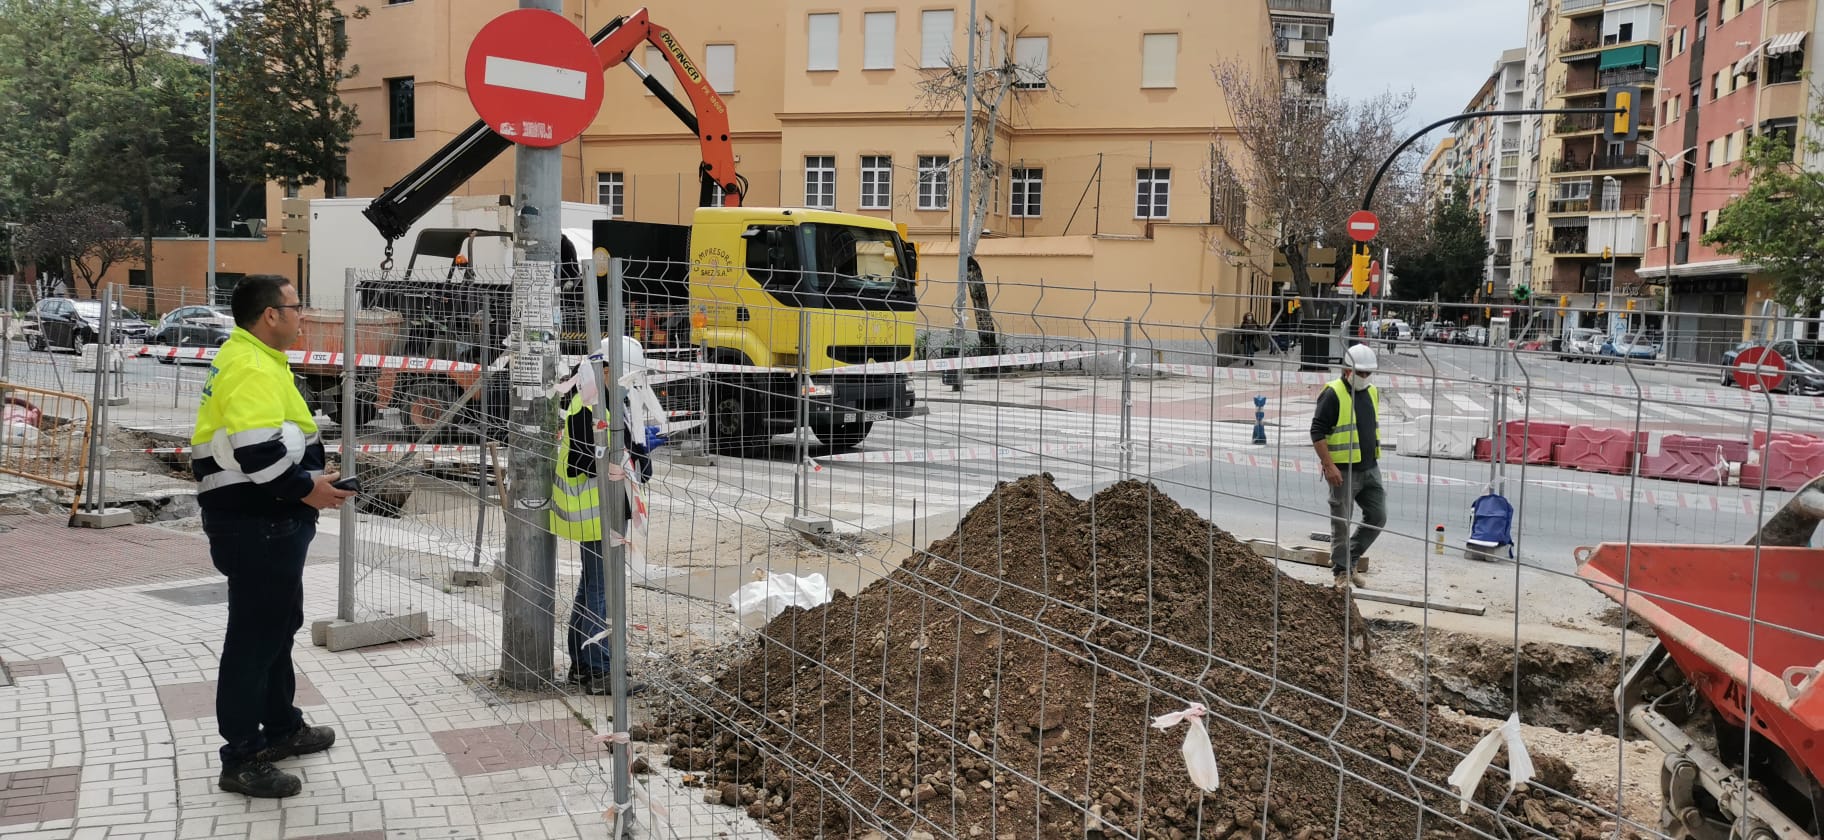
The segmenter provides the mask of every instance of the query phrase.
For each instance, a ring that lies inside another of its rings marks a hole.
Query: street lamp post
[[[217,54],[216,19],[210,15],[199,0],[191,0],[209,24],[208,56],[210,73],[210,88],[208,149],[207,246],[207,261],[205,298],[212,301],[216,288],[217,252],[216,118],[217,114],[217,93],[216,86]]]
[[[1663,219],[1667,239],[1663,247],[1665,255],[1662,303],[1662,328],[1666,356],[1670,359],[1671,352],[1672,330],[1670,292],[1670,281],[1672,277],[1673,251],[1673,238],[1670,226],[1674,216],[1674,202],[1672,184],[1672,166],[1675,161],[1682,162],[1686,156],[1696,152],[1700,147],[1693,145],[1669,157],[1646,141],[1636,141],[1637,147],[1645,149],[1658,157],[1666,172],[1665,184],[1666,190],[1666,213]]]
[[[1617,322],[1615,306],[1616,255],[1615,251],[1618,246],[1619,217],[1610,218],[1611,224],[1611,245],[1605,249],[1608,260],[1609,277],[1607,283],[1607,306],[1609,318],[1606,331],[1612,339],[1616,336],[1615,326]],[[1619,210],[1620,194],[1619,182],[1612,176],[1603,176],[1604,189],[1603,198],[1604,209],[1607,210],[1608,198],[1612,189],[1616,199],[1616,210]]]

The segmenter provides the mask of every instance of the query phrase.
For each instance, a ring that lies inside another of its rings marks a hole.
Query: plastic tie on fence
[[[1532,779],[1536,770],[1521,736],[1520,719],[1516,711],[1502,724],[1484,735],[1449,775],[1448,784],[1459,792],[1460,813],[1467,813],[1472,799],[1493,759],[1505,744],[1508,752],[1509,788],[1515,790]]]
[[[1184,710],[1157,716],[1149,726],[1163,731],[1182,722],[1188,723],[1186,736],[1181,746],[1181,752],[1186,764],[1187,772],[1193,783],[1206,792],[1212,792],[1220,788],[1220,774],[1210,739],[1202,720],[1207,710],[1201,703],[1193,703]]]

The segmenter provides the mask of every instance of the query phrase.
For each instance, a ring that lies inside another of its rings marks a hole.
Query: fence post
[[[808,455],[810,382],[808,370],[808,357],[811,348],[809,310],[800,308],[798,323],[798,368],[794,381],[798,409],[794,442],[794,457],[793,514],[785,521],[789,528],[809,535],[823,535],[831,532],[832,526],[828,518],[809,516],[808,509],[809,459]]]
[[[608,439],[605,446],[599,439],[590,441],[596,456],[598,515],[602,526],[601,561],[605,565],[607,620],[609,628],[611,711],[614,731],[625,732],[631,723],[627,686],[628,631],[626,549],[632,537],[625,483],[613,480],[614,471],[627,462],[627,405],[622,396],[624,314],[622,307],[624,261],[616,257],[608,264],[607,373],[589,357],[604,343],[599,285],[594,281],[584,282],[586,335],[591,345],[585,349],[582,376],[595,376],[600,384],[593,409],[596,419],[608,419]],[[630,819],[630,745],[622,742],[612,743],[612,791],[618,828],[628,827],[622,818]],[[631,474],[624,481],[636,480]]]
[[[355,381],[357,370],[355,352],[359,311],[357,292],[358,276],[354,267],[345,271],[345,286],[343,300],[343,382],[340,389],[342,449],[340,463],[342,478],[352,478],[358,475]],[[355,597],[357,532],[360,514],[352,498],[342,504],[339,537],[337,621],[350,624],[355,621]]]
[[[1121,469],[1123,478],[1130,477],[1132,468],[1132,321],[1130,317],[1124,319],[1122,352],[1120,358],[1122,382],[1121,387],[1120,432]]]
[[[5,277],[5,297],[4,308],[0,310],[0,340],[0,367],[0,381],[10,381],[10,350],[13,340],[13,313],[15,302],[15,276],[10,274]]]
[[[106,467],[108,416],[108,406],[111,401],[108,377],[109,363],[112,359],[113,305],[114,298],[112,285],[102,287],[102,310],[95,350],[96,369],[93,389],[94,399],[90,409],[89,428],[90,443],[88,455],[86,489],[87,508],[72,515],[70,525],[79,527],[108,528],[131,524],[135,521],[130,510],[106,507]]]

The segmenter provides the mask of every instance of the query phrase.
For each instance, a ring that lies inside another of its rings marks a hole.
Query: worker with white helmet
[[[1379,392],[1370,379],[1379,366],[1375,352],[1365,344],[1350,346],[1343,355],[1342,377],[1328,383],[1319,395],[1311,426],[1311,437],[1329,488],[1332,539],[1331,562],[1335,586],[1363,585],[1352,567],[1364,556],[1386,523],[1386,496],[1378,465],[1380,455]],[[1349,528],[1353,507],[1360,506],[1363,522],[1351,538]]]

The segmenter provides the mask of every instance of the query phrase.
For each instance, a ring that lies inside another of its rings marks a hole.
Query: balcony
[[[1287,38],[1282,36],[1275,36],[1275,43],[1278,56],[1286,58],[1304,58],[1329,56],[1328,40]]]
[[[1658,74],[1658,68],[1640,67],[1638,68],[1622,68],[1600,71],[1597,76],[1597,84],[1600,89],[1618,85],[1655,85]]]
[[[1588,213],[1591,208],[1591,202],[1589,198],[1568,198],[1552,199],[1548,204],[1548,214],[1579,213]]]
[[[1560,13],[1569,16],[1601,9],[1603,5],[1603,0],[1562,0],[1560,7]]]
[[[1496,252],[1493,256],[1493,264],[1497,267],[1507,267],[1511,265],[1512,261],[1512,256],[1511,252]]]
[[[1268,8],[1272,11],[1281,11],[1314,14],[1332,14],[1332,0],[1268,0]]]
[[[1574,114],[1559,116],[1553,125],[1555,135],[1571,134],[1600,131],[1602,127],[1601,122],[1603,115],[1599,114]]]
[[[1650,164],[1649,158],[1646,153],[1617,155],[1596,155],[1592,160],[1591,171],[1598,171],[1640,169],[1648,168]]]
[[[1548,243],[1547,252],[1556,255],[1577,254],[1586,254],[1590,253],[1587,242],[1587,236],[1580,234],[1578,235],[1553,237]]]
[[[1574,60],[1578,58],[1586,58],[1595,56],[1571,56],[1567,55],[1596,49],[1602,45],[1600,37],[1596,35],[1574,35],[1567,38],[1559,44],[1559,51],[1562,56],[1566,56],[1566,60]]]

